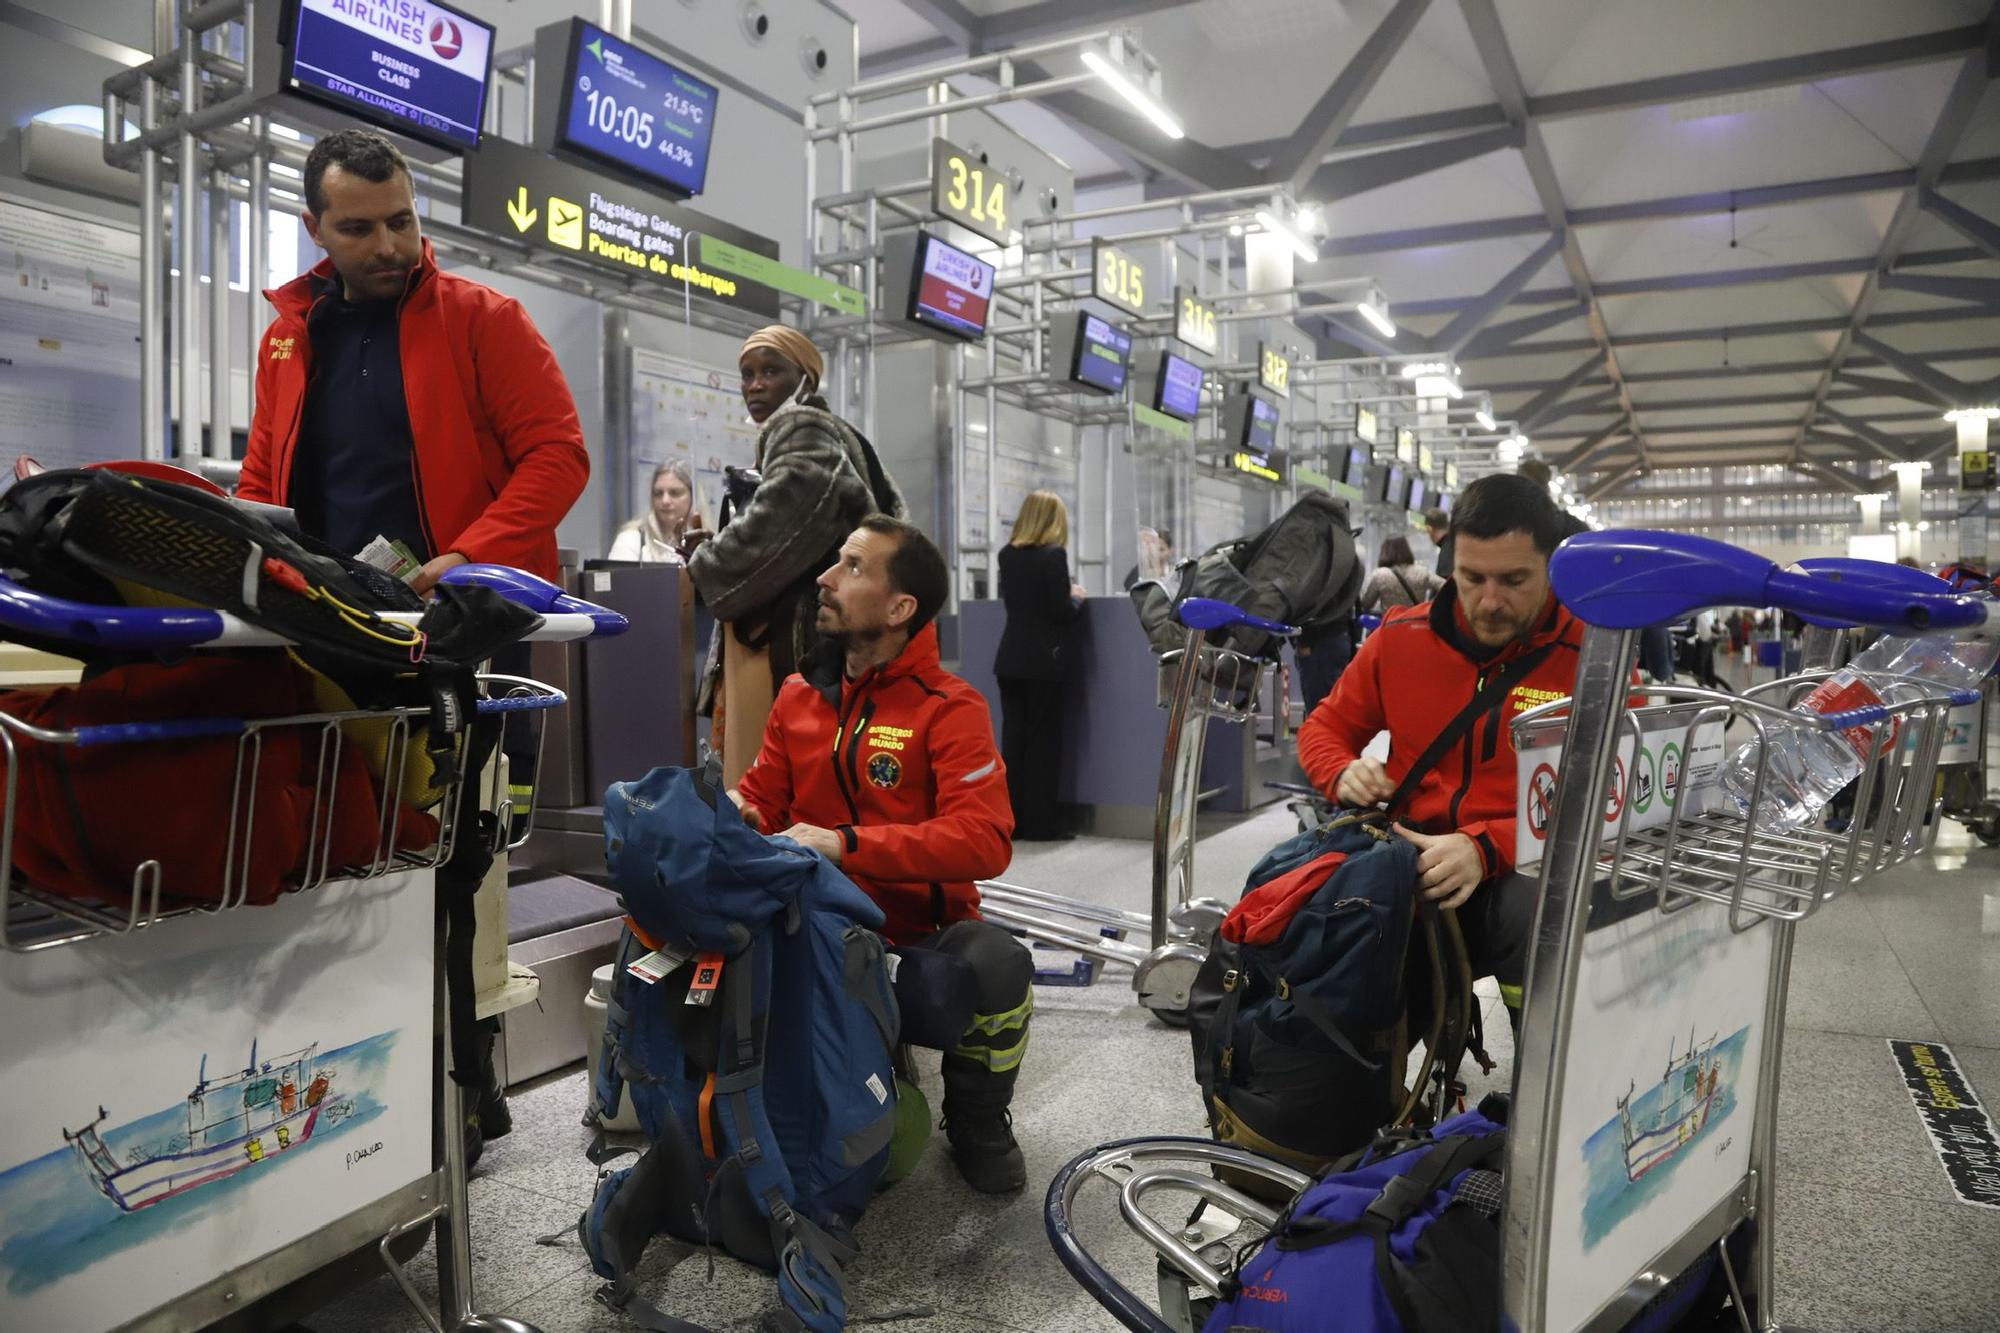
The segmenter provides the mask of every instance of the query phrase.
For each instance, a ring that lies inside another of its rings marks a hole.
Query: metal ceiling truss
[[[2000,258],[2000,224],[1995,223],[1928,188],[1922,188],[1918,195],[1920,206],[1970,240],[1990,257]]]
[[[1848,330],[1851,322],[1848,317],[1822,317],[1622,334],[1611,340],[1614,348],[1745,339]],[[1962,306],[1875,316],[1872,325],[1879,328],[1946,323],[1956,321],[2000,319],[2000,309]],[[1463,360],[1576,353],[1602,344],[1596,340],[1574,340],[1525,342],[1496,353],[1470,352],[1463,354]],[[1809,369],[1825,370],[1825,362],[1812,362]],[[1985,354],[2000,353],[1999,347]]]

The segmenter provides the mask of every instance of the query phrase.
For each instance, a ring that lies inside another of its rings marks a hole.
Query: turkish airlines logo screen
[[[409,128],[475,145],[482,116],[493,29],[477,20],[420,0],[299,0],[298,21],[291,53],[292,83],[333,95],[391,118],[390,128]]]
[[[917,301],[917,317],[975,337],[985,331],[995,272],[993,267],[932,237],[925,240],[926,250]]]

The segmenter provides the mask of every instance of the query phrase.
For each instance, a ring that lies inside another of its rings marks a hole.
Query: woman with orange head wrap
[[[795,670],[817,641],[815,579],[834,563],[840,544],[871,511],[906,517],[902,497],[861,432],[830,411],[819,391],[825,368],[820,352],[802,332],[783,325],[770,325],[747,338],[739,355],[743,399],[751,420],[759,425],[756,490],[746,505],[690,558],[689,573],[717,621],[718,652],[712,649],[704,693],[719,699],[715,719],[727,787],[733,788],[756,756],[778,683]]]

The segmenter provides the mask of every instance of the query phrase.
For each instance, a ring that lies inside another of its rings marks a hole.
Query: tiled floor
[[[1892,1062],[1885,1037],[1945,1041],[1989,1106],[2000,1101],[2000,850],[1984,849],[1948,824],[1932,856],[1833,903],[1799,929],[1784,1060],[1777,1237],[1783,1323],[1821,1333],[1989,1333],[2000,1328],[2000,1212],[1964,1205],[1953,1196]],[[935,1140],[915,1175],[877,1200],[859,1230],[865,1253],[853,1272],[857,1313],[877,1316],[916,1306],[931,1313],[888,1325],[913,1332],[998,1329],[1048,1333],[1117,1327],[1060,1268],[1044,1236],[1041,1187],[1070,1156],[1106,1139],[1141,1133],[1202,1131],[1186,1036],[1137,1010],[1115,976],[1092,988],[1039,990],[1031,1050],[1015,1107],[1033,1186],[1019,1198],[995,1200],[968,1191]],[[592,1301],[597,1286],[573,1237],[595,1173],[584,1157],[582,1074],[570,1071],[515,1092],[515,1133],[490,1145],[472,1184],[479,1305],[555,1333],[620,1333],[635,1326]],[[773,1293],[766,1276],[724,1260],[714,1270],[655,1245],[641,1287],[662,1309],[720,1330],[752,1327]],[[1143,906],[1147,851],[1135,842],[1084,840],[1020,848],[1011,879],[1127,905]],[[1235,886],[1266,847],[1290,831],[1288,815],[1275,810],[1205,838],[1198,853],[1203,883]],[[304,1321],[312,1333],[416,1333],[422,1326],[383,1278]],[[1152,1293],[1152,1263],[1102,1192],[1086,1199],[1076,1226],[1137,1292]],[[1496,1010],[1488,1027],[1504,1080],[1512,1068],[1505,1021]],[[429,1291],[435,1276],[425,1255],[417,1279]]]

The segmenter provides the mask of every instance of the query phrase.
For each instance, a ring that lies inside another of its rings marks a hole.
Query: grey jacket
[[[735,624],[739,638],[753,647],[768,629],[774,677],[781,682],[814,647],[817,604],[812,585],[861,518],[878,510],[905,517],[904,500],[863,436],[816,398],[784,405],[765,422],[758,443],[758,463],[762,478],[749,505],[692,555],[688,572],[716,620]]]
[[[1397,567],[1381,566],[1376,569],[1363,589],[1355,608],[1359,612],[1369,612],[1379,605],[1383,610],[1430,601],[1444,586],[1447,580],[1413,563]]]

